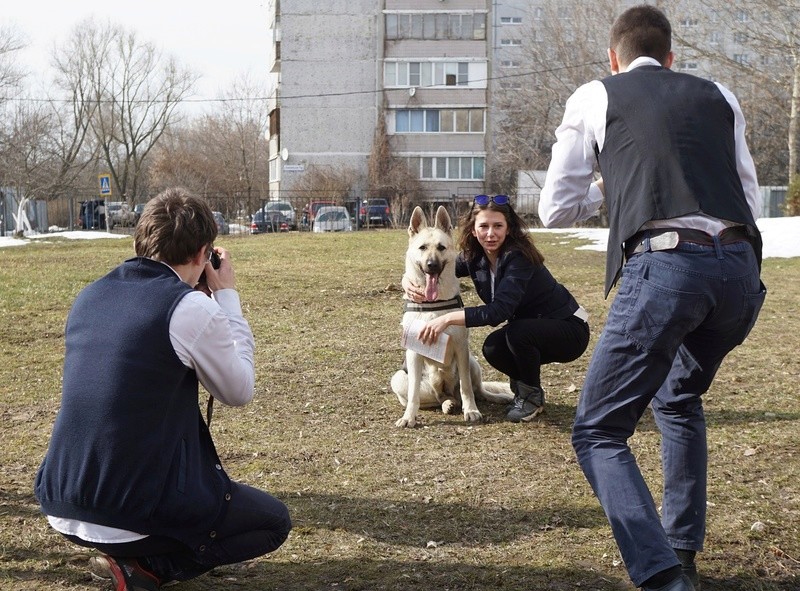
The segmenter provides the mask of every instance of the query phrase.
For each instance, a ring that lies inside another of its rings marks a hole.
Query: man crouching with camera
[[[96,548],[102,554],[92,559],[94,573],[111,579],[114,591],[155,590],[167,582],[188,580],[219,566],[244,561],[276,550],[286,539],[292,526],[286,505],[265,492],[231,480],[224,471],[198,404],[198,383],[223,404],[241,407],[252,400],[254,389],[254,338],[242,314],[229,252],[212,246],[218,230],[210,208],[204,201],[178,188],[166,190],[146,204],[134,234],[135,256],[80,291],[67,318],[62,400],[46,456],[36,476],[35,493],[51,526],[76,544]],[[212,255],[219,255],[218,270],[211,263]]]

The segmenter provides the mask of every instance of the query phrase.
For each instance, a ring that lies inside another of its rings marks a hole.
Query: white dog
[[[450,336],[452,352],[442,364],[409,349],[406,350],[406,369],[395,373],[391,380],[391,388],[405,408],[405,414],[395,423],[399,427],[414,427],[419,408],[440,407],[448,415],[458,404],[459,399],[466,422],[479,422],[483,419],[475,401],[476,397],[497,403],[507,404],[513,400],[513,393],[508,385],[500,382],[483,382],[481,369],[476,359],[469,353],[469,330],[463,326],[449,326],[445,332]],[[413,211],[409,227],[409,244],[406,254],[405,277],[417,286],[425,286],[426,302],[419,304],[407,301],[402,322],[406,327],[415,319],[428,320],[454,309],[463,307],[460,295],[460,285],[455,273],[455,264],[457,252],[453,238],[451,221],[446,209],[440,206],[436,213],[434,226],[429,226],[422,209],[418,206]]]

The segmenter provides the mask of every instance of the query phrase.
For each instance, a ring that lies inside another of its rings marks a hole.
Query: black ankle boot
[[[688,550],[675,549],[676,554],[680,560],[682,572],[692,583],[696,591],[701,591],[698,572],[695,563],[695,558],[696,552]]]
[[[516,381],[515,398],[512,406],[506,415],[506,420],[513,422],[529,422],[543,411],[544,407],[544,392],[540,387],[530,386],[522,382]]]

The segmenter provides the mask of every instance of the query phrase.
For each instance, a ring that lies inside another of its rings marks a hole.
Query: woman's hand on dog
[[[437,341],[440,334],[444,332],[449,326],[454,325],[465,326],[465,315],[463,310],[457,310],[432,319],[422,328],[419,334],[419,339],[426,344],[431,344]]]
[[[412,281],[405,276],[403,276],[401,280],[401,285],[403,288],[407,299],[408,299],[415,303],[421,303],[425,301],[425,294],[423,288],[414,284]]]

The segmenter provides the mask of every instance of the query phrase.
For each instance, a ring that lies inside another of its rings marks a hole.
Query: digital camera
[[[212,251],[209,258],[209,261],[214,269],[219,269],[221,264],[221,260],[219,256],[216,251]],[[198,284],[207,284],[206,274],[204,270],[199,278]]]

